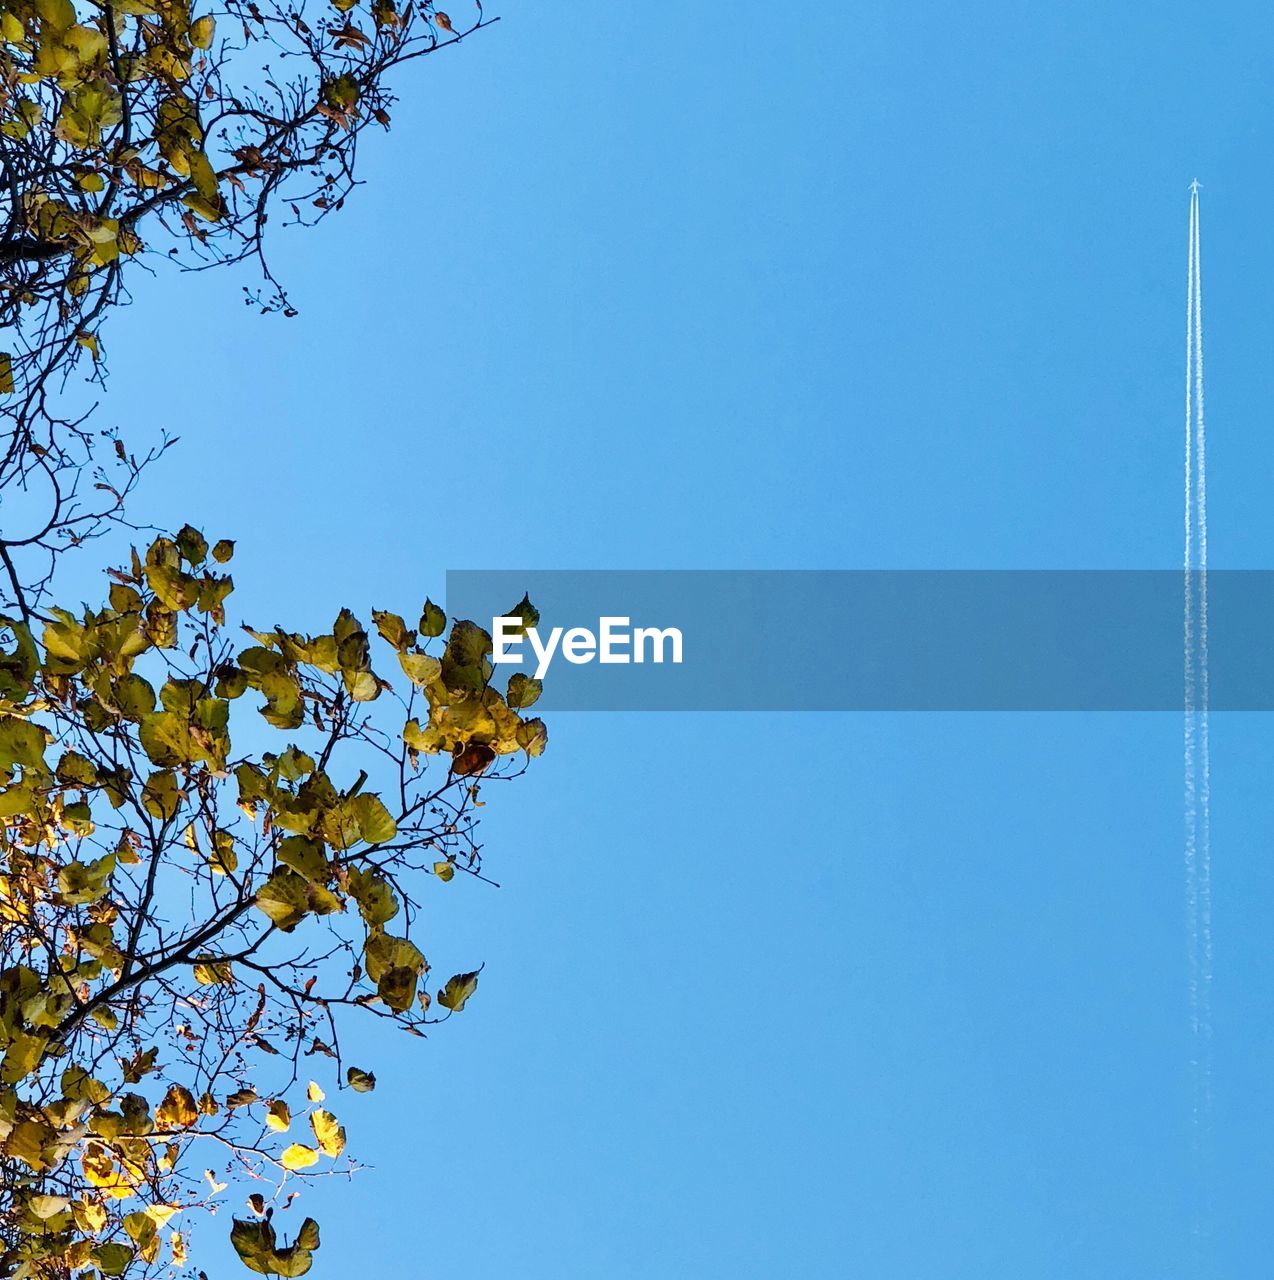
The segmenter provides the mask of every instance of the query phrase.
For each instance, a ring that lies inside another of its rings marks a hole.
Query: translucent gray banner
[[[540,660],[527,635],[506,640],[506,657],[520,651],[520,661],[498,664],[493,681],[502,689],[509,673],[545,674],[540,706],[548,710],[810,710],[1179,711],[1183,707],[1186,576],[1177,571],[623,571],[451,571],[447,578],[447,610],[498,633],[497,617],[527,595],[540,613],[536,639],[548,662]],[[1274,710],[1274,571],[1211,571],[1205,583],[1194,573],[1193,647],[1198,695],[1205,660],[1211,710]]]

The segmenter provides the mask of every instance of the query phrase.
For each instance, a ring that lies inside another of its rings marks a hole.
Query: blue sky
[[[511,2],[492,31],[415,69],[389,135],[365,148],[367,187],[317,233],[276,240],[276,262],[302,311],[294,321],[252,315],[230,274],[148,281],[110,335],[114,373],[105,416],[139,439],[168,426],[184,438],[141,499],[150,518],[238,538],[239,603],[250,617],[318,628],[343,604],[413,609],[449,568],[1171,567],[1181,555],[1180,429],[1187,183],[1202,180],[1213,564],[1270,566],[1274,320],[1269,6],[1127,5],[535,5]],[[316,1276],[370,1272],[451,1280],[802,1276],[916,1280],[1128,1280],[1265,1275],[1269,1253],[1271,1093],[1272,728],[1263,716],[1221,716],[1213,724],[1216,987],[1215,1224],[1198,1266],[1189,1262],[1190,1138],[1179,722],[1174,716],[753,715],[560,715],[545,759],[489,809],[487,864],[504,889],[455,882],[440,892],[426,951],[441,970],[487,964],[473,1005],[433,1040],[376,1046],[377,1094],[345,1104],[352,1149],[374,1169],[309,1199],[326,1232]],[[203,1265],[219,1278],[238,1266],[207,1230]]]

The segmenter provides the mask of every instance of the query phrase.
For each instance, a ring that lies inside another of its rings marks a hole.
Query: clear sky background
[[[302,312],[292,321],[249,313],[232,274],[154,281],[109,333],[115,372],[105,416],[138,440],[169,426],[184,438],[138,502],[148,517],[238,538],[238,603],[251,619],[317,629],[343,604],[414,609],[450,568],[1169,567],[1179,563],[1187,183],[1202,180],[1213,565],[1273,566],[1274,20],[1268,5],[553,4],[510,0],[496,29],[415,68],[390,134],[365,147],[366,189],[319,232],[276,239],[276,261]],[[489,806],[487,868],[505,886],[438,885],[426,950],[439,971],[487,963],[474,1003],[433,1038],[368,1046],[381,1087],[342,1105],[354,1152],[375,1168],[304,1201],[326,1232],[314,1275],[546,1280],[861,1276],[875,1280],[1243,1280],[1269,1274],[1274,1121],[1273,722],[1242,715],[1214,720],[1216,1218],[1201,1269],[1188,1264],[1191,1181],[1180,721],[1171,715],[558,716],[547,756]],[[221,1232],[202,1232],[199,1255],[215,1280],[237,1273]]]

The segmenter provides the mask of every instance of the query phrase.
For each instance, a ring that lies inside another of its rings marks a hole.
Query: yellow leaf
[[[182,1086],[174,1084],[170,1087],[156,1110],[155,1119],[160,1129],[188,1129],[195,1124],[199,1114],[195,1100],[192,1094]]]
[[[290,1109],[285,1101],[277,1100],[269,1104],[266,1118],[266,1122],[269,1127],[277,1132],[284,1132],[290,1127],[291,1119]]]
[[[286,1169],[293,1171],[304,1169],[317,1163],[319,1156],[315,1149],[299,1144],[293,1143],[282,1153],[281,1162]]]
[[[190,153],[190,175],[198,194],[207,201],[216,203],[218,196],[217,176],[207,156],[202,150]]]
[[[346,1145],[346,1133],[333,1114],[325,1110],[317,1110],[310,1116],[310,1124],[320,1148],[328,1156],[334,1158],[340,1155]]]

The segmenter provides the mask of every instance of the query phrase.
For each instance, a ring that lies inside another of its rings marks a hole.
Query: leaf
[[[312,1102],[323,1101],[325,1098],[325,1094],[322,1088],[314,1081],[310,1081],[307,1088],[307,1099]]]
[[[528,708],[536,702],[542,693],[542,684],[540,680],[529,677],[518,671],[510,677],[506,697],[506,703],[509,708],[516,710]]]
[[[275,871],[256,893],[255,906],[264,913],[284,932],[292,931],[307,914],[328,915],[344,910],[341,901],[324,886],[315,884],[289,870],[283,869]]]
[[[375,1073],[367,1072],[357,1067],[350,1067],[347,1071],[347,1084],[357,1092],[370,1092],[374,1090],[376,1085]]]
[[[368,977],[377,984],[377,993],[391,1009],[403,1013],[410,1008],[414,1000],[418,979],[427,967],[424,957],[416,946],[407,939],[395,937],[378,931],[370,934],[364,948],[364,960]]]
[[[15,384],[12,366],[12,356],[8,353],[0,353],[0,394],[12,394],[15,390]]]
[[[520,627],[511,630],[513,634],[522,634],[529,628],[536,627],[540,620],[540,613],[530,601],[528,595],[524,594],[523,599],[503,616],[508,617],[517,617],[520,621]]]
[[[7,716],[0,720],[0,765],[18,764],[24,767],[39,767],[43,762],[43,754],[46,744],[45,732],[37,725],[27,720]]]
[[[151,816],[166,821],[175,816],[180,807],[182,797],[175,776],[171,771],[163,770],[151,774],[142,791],[142,806]]]
[[[420,653],[400,652],[399,657],[400,664],[404,672],[416,687],[425,688],[438,679],[441,673],[441,664],[438,658]]]
[[[33,1072],[43,1058],[47,1044],[45,1036],[28,1034],[20,1031],[15,1034],[9,1044],[0,1063],[0,1081],[9,1084],[17,1083]]]
[[[95,1246],[90,1253],[90,1257],[104,1276],[114,1277],[123,1275],[133,1260],[136,1253],[133,1249],[119,1242],[112,1242]]]
[[[44,1221],[54,1217],[68,1209],[70,1202],[68,1197],[43,1194],[30,1196],[26,1203],[28,1210],[36,1217]]]
[[[304,836],[289,836],[280,842],[277,855],[278,861],[306,879],[318,883],[326,882],[332,873],[322,845]]]
[[[346,1132],[331,1112],[320,1109],[311,1114],[310,1123],[317,1142],[323,1153],[333,1158],[338,1157],[346,1146]]]
[[[97,781],[96,770],[90,761],[83,755],[73,750],[67,750],[57,765],[56,774],[59,780],[65,783],[85,787],[92,787]]]
[[[291,1121],[290,1109],[285,1101],[280,1099],[270,1103],[267,1110],[266,1121],[267,1125],[276,1132],[284,1132],[290,1127]]]
[[[437,1002],[454,1013],[463,1010],[467,1001],[476,990],[479,974],[475,972],[454,975],[437,995]]]
[[[194,47],[201,50],[207,50],[211,48],[215,32],[215,18],[211,15],[204,15],[193,22],[190,27],[189,36],[191,42]]]
[[[229,985],[233,983],[233,970],[231,961],[210,957],[206,957],[193,965],[193,973],[196,981],[202,985]]]
[[[183,198],[182,203],[206,221],[214,222],[220,221],[224,214],[224,209],[219,199],[215,200],[197,192]],[[211,169],[209,165],[209,174]]]
[[[440,677],[447,689],[457,692],[480,690],[484,687],[490,667],[486,657],[492,652],[492,642],[489,634],[471,621],[455,621],[442,658]]]
[[[442,634],[445,629],[446,617],[442,609],[435,604],[428,598],[424,605],[418,629],[421,635],[427,638],[433,638]]]
[[[391,612],[373,609],[372,618],[382,638],[396,650],[403,651],[414,641],[414,635],[408,630],[402,617]]]
[[[208,544],[202,534],[192,526],[186,524],[176,535],[174,541],[183,559],[192,566],[197,567],[205,561],[208,551]]]
[[[358,905],[362,918],[373,927],[383,925],[396,916],[401,907],[389,883],[378,873],[355,866],[349,869],[348,878],[349,892]]]
[[[496,758],[496,753],[489,744],[473,742],[469,744],[454,757],[451,764],[452,772],[460,777],[477,775],[484,771]]]
[[[518,745],[531,757],[536,757],[542,754],[546,746],[548,737],[547,728],[542,719],[532,718],[519,725],[516,734]]]
[[[277,1274],[269,1265],[274,1255],[276,1237],[270,1222],[234,1219],[230,1235],[231,1243],[241,1260],[248,1269],[261,1274]]]
[[[174,1084],[170,1086],[155,1112],[155,1121],[160,1130],[189,1129],[197,1122],[198,1111],[194,1097],[184,1086]]]
[[[373,794],[368,793],[355,796],[349,803],[356,819],[361,839],[372,845],[384,844],[394,839],[397,834],[396,823],[379,797]]]
[[[115,867],[116,859],[113,853],[104,856],[87,865],[73,860],[58,872],[57,883],[60,897],[67,903],[73,905],[83,905],[97,901],[107,892],[109,878]]]
[[[235,541],[223,539],[214,544],[211,555],[215,562],[223,564],[229,562],[234,555]]]
[[[319,1154],[317,1150],[299,1143],[294,1143],[285,1149],[280,1158],[281,1162],[285,1168],[291,1171],[298,1171],[312,1166],[318,1162]]]

